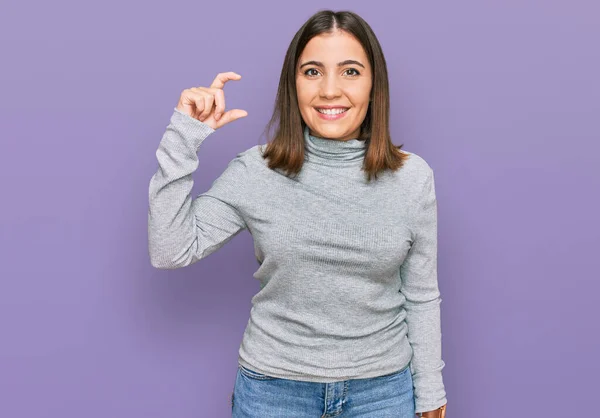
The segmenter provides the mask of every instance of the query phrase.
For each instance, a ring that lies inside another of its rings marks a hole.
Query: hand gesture
[[[223,88],[226,82],[230,80],[239,80],[242,76],[233,72],[226,72],[224,73],[219,73],[209,87],[195,87],[183,90],[177,105],[177,109],[202,122],[208,125],[215,130],[234,120],[247,116],[247,112],[240,109],[232,109],[225,112],[225,98]]]

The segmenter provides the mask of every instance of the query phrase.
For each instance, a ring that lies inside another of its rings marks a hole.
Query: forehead
[[[321,62],[325,65],[330,65],[335,66],[337,62],[343,61],[347,59],[355,59],[368,66],[367,56],[360,42],[353,36],[343,31],[337,31],[332,33],[326,33],[315,36],[308,42],[300,57],[300,61],[316,60]]]

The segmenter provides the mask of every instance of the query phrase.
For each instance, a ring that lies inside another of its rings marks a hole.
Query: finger
[[[193,87],[189,89],[190,93],[190,96],[194,97],[194,100],[199,100],[199,98],[202,98],[200,102],[201,104],[198,108],[197,107],[193,116],[196,118],[198,118],[205,107],[204,104],[204,100],[203,98],[207,90],[206,88],[202,87]]]
[[[202,113],[205,107],[204,95],[196,94],[198,95],[194,95],[194,99],[196,107],[194,118],[199,119],[200,114]]]
[[[224,112],[225,110],[225,100],[224,91],[221,89],[215,89],[215,93],[214,97],[215,101],[215,111],[214,116],[215,120],[219,120],[219,119]]]
[[[204,98],[205,107],[201,114],[199,119],[202,121],[208,117],[212,111],[214,99],[214,98],[211,92],[203,94]]]
[[[196,98],[193,89],[185,89],[181,94],[179,104],[183,109],[183,111],[192,117],[196,118]]]
[[[237,80],[241,79],[241,75],[238,74],[234,72],[225,72],[223,73],[219,73],[216,77],[212,83],[210,87],[213,88],[217,88],[222,89],[227,81],[232,80]]]
[[[224,113],[218,122],[218,127],[221,127],[226,124],[234,121],[240,118],[247,116],[248,113],[246,111],[239,109],[233,109]]]

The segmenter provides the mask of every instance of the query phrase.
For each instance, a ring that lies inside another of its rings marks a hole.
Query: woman
[[[252,299],[253,305],[239,351],[239,365],[232,398],[233,417],[413,417],[417,413],[425,417],[444,417],[446,398],[442,377],[440,299],[437,280],[437,208],[433,172],[424,159],[393,144],[389,132],[389,92],[385,58],[373,31],[363,19],[351,12],[320,11],[311,17],[295,35],[285,56],[271,127],[277,127],[265,150],[260,144],[238,154],[204,194],[191,198],[192,176],[198,165],[197,150],[207,137],[221,127],[248,114],[241,109],[226,110],[223,88],[227,81],[242,79],[238,73],[220,73],[210,86],[184,89],[156,153],[159,166],[149,185],[149,251],[153,267],[171,269],[187,266],[213,253],[245,228],[252,234],[259,267],[253,276],[260,281],[260,290]]]

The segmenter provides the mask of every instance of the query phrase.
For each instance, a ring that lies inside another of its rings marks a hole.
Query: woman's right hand
[[[202,122],[208,125],[215,130],[234,120],[247,116],[247,112],[240,109],[232,109],[225,112],[225,99],[223,89],[226,82],[230,80],[239,80],[242,76],[233,72],[226,72],[224,73],[219,73],[209,87],[195,87],[183,90],[177,105],[177,109]]]

